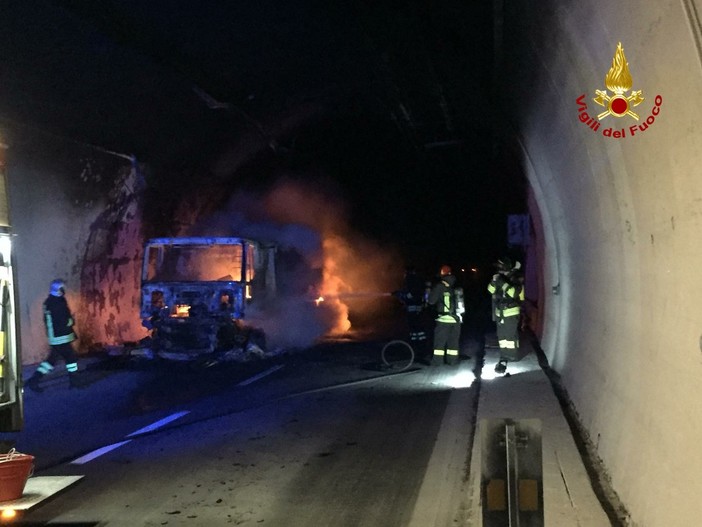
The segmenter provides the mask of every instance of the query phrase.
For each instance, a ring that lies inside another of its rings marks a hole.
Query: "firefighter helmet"
[[[440,269],[440,275],[443,276],[451,274],[452,270],[450,266],[446,265],[442,265]]]
[[[507,272],[511,270],[513,266],[512,263],[511,259],[508,257],[503,257],[496,261],[495,265],[498,271],[503,272]]]
[[[51,282],[50,289],[50,294],[54,296],[61,296],[65,294],[65,282],[61,279],[56,279]]]

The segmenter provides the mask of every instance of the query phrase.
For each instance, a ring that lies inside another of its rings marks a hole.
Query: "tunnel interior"
[[[154,236],[265,234],[309,252],[314,270],[344,261],[337,291],[390,291],[407,261],[431,274],[442,264],[479,269],[487,282],[494,258],[512,249],[526,261],[528,299],[541,349],[561,381],[579,421],[635,525],[694,525],[700,514],[700,417],[696,394],[700,360],[698,236],[701,213],[699,107],[702,28],[697,1],[540,3],[537,10],[527,1],[428,4],[415,0],[333,6],[310,0],[284,4],[266,1],[228,11],[226,1],[203,8],[183,2],[175,9],[166,2],[102,2],[99,7],[68,0],[45,0],[15,5],[3,18],[4,50],[13,67],[0,74],[0,124],[6,145],[13,220],[24,277],[20,281],[25,361],[37,360],[43,339],[37,311],[49,280],[61,274],[77,285],[68,297],[80,305],[86,340],[105,341],[140,337],[129,312],[134,310],[141,241]],[[508,247],[507,215],[529,213],[530,243],[526,250]],[[624,64],[629,72],[614,83],[609,71]]]

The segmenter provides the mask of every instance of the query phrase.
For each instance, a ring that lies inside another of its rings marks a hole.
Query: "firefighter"
[[[444,364],[455,365],[459,363],[459,345],[462,319],[461,314],[457,312],[457,303],[455,287],[456,279],[448,265],[443,265],[440,269],[439,280],[432,288],[429,294],[428,303],[436,308],[436,323],[434,331],[434,347],[432,361],[432,365],[436,366]]]
[[[520,263],[516,262],[513,266],[510,258],[501,258],[496,264],[497,272],[492,278],[487,288],[492,297],[493,305],[493,319],[496,324],[496,329],[500,352],[500,357],[494,372],[501,374],[506,372],[508,362],[517,360],[519,347],[519,331],[521,306],[525,299],[523,283],[520,277]]]
[[[425,282],[420,277],[412,266],[408,266],[405,271],[404,283],[402,289],[394,293],[397,298],[401,301],[406,312],[409,337],[410,344],[420,362],[427,360],[426,355],[428,354],[427,343],[427,325],[425,319],[425,309],[426,305],[425,292]]]
[[[43,391],[38,382],[47,374],[53,371],[59,358],[63,359],[69,376],[70,388],[79,388],[83,387],[77,380],[78,365],[72,343],[77,338],[73,328],[74,321],[65,296],[65,284],[63,280],[58,279],[51,281],[49,294],[43,304],[45,328],[48,342],[51,349],[49,355],[38,367],[34,374],[27,380],[26,385],[32,390],[39,393]]]

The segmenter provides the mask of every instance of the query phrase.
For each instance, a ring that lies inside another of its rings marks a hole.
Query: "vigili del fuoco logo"
[[[613,125],[601,130],[603,136],[617,139],[642,133],[646,131],[655,121],[660,112],[662,101],[662,95],[656,95],[654,99],[654,105],[650,113],[645,120],[641,120],[635,108],[645,100],[642,90],[632,90],[633,81],[621,42],[619,42],[613,58],[611,67],[605,77],[605,90],[595,89],[596,97],[592,100],[606,110],[592,117],[587,111],[586,94],[582,94],[575,100],[578,106],[579,120],[595,132],[599,132],[604,118],[612,117],[608,121]],[[631,118],[639,123],[627,125],[626,121],[621,123],[611,123],[613,119]]]

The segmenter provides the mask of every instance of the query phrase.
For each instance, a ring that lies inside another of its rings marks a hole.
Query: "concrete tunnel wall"
[[[138,340],[148,335],[139,318],[139,291],[143,237],[141,233],[141,216],[139,194],[139,174],[128,160],[46,134],[5,126],[2,137],[9,145],[6,156],[11,220],[13,229],[19,316],[22,360],[23,364],[34,364],[46,358],[48,351],[43,319],[42,303],[48,294],[50,281],[62,277],[67,282],[67,297],[76,321],[77,351],[84,353],[97,345],[109,345]]]
[[[702,230],[702,79],[699,7],[693,0],[637,1],[531,2],[524,0],[495,4],[503,13],[501,89],[504,95],[505,133],[514,134],[522,154],[522,161],[543,226],[538,238],[544,243],[543,331],[541,343],[552,367],[559,372],[576,411],[608,473],[615,491],[628,511],[631,525],[651,527],[689,527],[702,522],[702,448],[702,403],[700,399],[702,293],[702,244],[698,241]],[[642,90],[645,100],[634,108],[641,118],[605,116],[596,131],[580,120],[576,100],[584,93],[589,117],[606,110],[594,102],[595,90],[603,90],[618,42],[622,43],[635,90]],[[608,127],[625,130],[626,137],[616,138],[602,135]],[[650,116],[648,129],[631,134],[630,126],[643,124]]]

